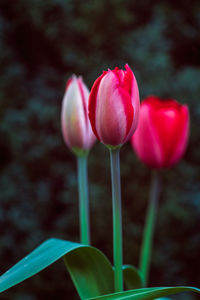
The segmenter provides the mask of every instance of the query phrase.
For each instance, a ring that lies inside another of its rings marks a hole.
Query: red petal
[[[184,105],[184,107],[183,105],[179,114],[179,128],[180,132],[179,133],[179,137],[177,136],[176,146],[175,146],[173,154],[170,159],[168,163],[170,166],[173,165],[178,162],[178,161],[183,155],[187,145],[189,133],[189,114],[188,107]]]
[[[124,108],[124,112],[126,117],[126,134],[124,139],[123,142],[125,141],[130,130],[133,122],[134,112],[133,106],[132,105],[131,98],[128,92],[122,88],[118,88],[119,92],[121,95],[122,100]]]
[[[67,90],[67,89],[72,81],[72,78],[69,78],[66,84],[65,90]]]
[[[152,109],[151,118],[155,129],[158,135],[158,137],[164,156],[163,167],[170,167],[170,161],[176,151],[178,143],[179,143],[184,131],[185,121],[182,117],[182,107],[179,103],[174,100],[170,99],[165,101],[162,101],[153,97],[150,101]]]
[[[143,100],[140,111],[140,117],[138,126],[135,132],[132,137],[131,142],[136,152],[141,160],[149,166],[153,168],[158,168],[162,167],[163,157],[162,149],[160,144],[156,130],[152,123],[151,116],[152,111],[151,106],[146,103],[145,104]]]
[[[96,109],[97,95],[99,87],[100,82],[107,72],[105,70],[101,76],[97,78],[92,87],[89,98],[89,102],[88,107],[89,117],[92,129],[97,138],[97,139],[101,140],[100,139],[97,132],[96,127]]]

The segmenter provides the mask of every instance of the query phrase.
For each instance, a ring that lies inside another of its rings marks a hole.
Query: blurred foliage
[[[199,287],[200,279],[199,255],[200,251],[200,130],[200,41],[199,37],[200,23],[200,4],[199,0],[171,1],[145,0],[141,1],[121,0],[28,0],[0,0],[0,117],[1,121],[0,132],[0,248],[1,272],[3,272],[47,238],[54,236],[78,242],[79,236],[76,167],[76,159],[65,146],[60,131],[60,108],[66,80],[73,73],[82,75],[89,88],[104,68],[123,67],[127,61],[133,69],[139,84],[141,99],[150,94],[162,97],[172,97],[189,105],[191,116],[191,133],[189,146],[183,161],[171,170],[163,170],[161,174],[163,185],[158,216],[150,278],[150,286],[167,285],[190,285]],[[123,200],[124,262],[137,265],[147,202],[151,172],[136,158],[129,144],[122,148],[121,157],[122,191]],[[89,171],[92,233],[92,243],[112,259],[112,245],[109,240],[112,233],[110,174],[108,152],[101,144],[96,144],[89,157]],[[33,278],[1,295],[2,300],[19,300],[62,299],[79,299],[61,261]],[[196,299],[197,296],[188,294],[174,297],[178,299]]]

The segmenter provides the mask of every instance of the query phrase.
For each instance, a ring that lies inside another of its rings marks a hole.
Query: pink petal
[[[141,106],[140,113],[140,117],[138,127],[132,137],[131,141],[134,148],[137,154],[141,160],[149,166],[154,168],[158,168],[162,166],[164,156],[162,147],[161,147],[158,135],[154,125],[152,122],[151,113],[151,106],[147,104],[143,103]]]
[[[153,106],[152,104],[152,121],[157,132],[161,146],[163,150],[164,156],[163,167],[168,167],[172,164],[170,162],[174,156],[175,153],[180,153],[180,150],[177,149],[177,145],[181,139],[184,144],[185,142],[182,137],[183,135],[185,123],[185,117],[183,120],[181,112],[183,107],[179,103],[174,100],[170,99],[165,101],[160,101],[159,98],[156,104],[155,101]],[[177,155],[175,155],[176,158],[178,159]]]
[[[169,160],[168,164],[171,166],[178,162],[180,160],[184,153],[185,152],[188,141],[189,133],[189,111],[187,106],[185,105],[181,107],[181,110],[179,116],[179,131],[177,136],[176,145],[173,153],[170,159]]]
[[[128,65],[128,63],[125,67],[127,71],[126,73],[125,80],[127,88],[128,89],[131,96],[131,100],[134,111],[134,116],[132,124],[126,139],[126,141],[129,140],[135,131],[138,125],[139,118],[140,104],[139,91],[136,79],[132,71]]]

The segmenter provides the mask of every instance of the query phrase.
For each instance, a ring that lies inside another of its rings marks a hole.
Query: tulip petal
[[[147,104],[143,103],[140,110],[140,118],[138,126],[134,135],[133,136],[131,141],[137,154],[141,160],[149,166],[155,168],[159,167],[162,165],[163,159],[163,154],[161,146],[159,142],[159,139],[153,123],[151,117],[152,108]]]
[[[96,129],[96,116],[97,98],[97,94],[99,89],[99,85],[101,81],[101,80],[107,73],[108,72],[103,72],[103,74],[99,77],[97,78],[92,87],[89,98],[89,106],[88,104],[89,117],[92,129],[94,133],[98,140],[99,139],[100,139]]]
[[[178,162],[184,153],[185,152],[188,141],[189,135],[189,112],[187,106],[185,106],[185,105],[181,107],[181,110],[179,116],[179,132],[178,130],[179,137],[177,136],[176,146],[173,148],[175,149],[168,163],[171,166]]]
[[[88,117],[87,104],[88,106],[87,100],[89,96],[89,92],[87,88],[83,84],[82,79],[80,76],[77,81],[79,88],[80,94],[81,94],[83,110],[85,119],[85,124],[87,125],[88,121]]]
[[[133,91],[133,82],[135,77],[132,71],[128,65],[127,63],[125,66],[126,71],[124,72],[125,76],[124,74],[123,88],[129,92],[130,96],[132,95]]]
[[[182,146],[178,150],[177,145],[180,143],[184,142],[185,145],[187,140],[183,139],[183,134],[187,133],[184,129],[186,119],[182,117],[181,110],[182,112],[182,107],[179,103],[174,100],[166,100],[164,101],[160,101],[154,109],[152,109],[152,113],[151,115],[154,126],[157,132],[163,153],[164,157],[163,163],[163,167],[170,167],[173,160],[174,162],[181,157],[179,156],[178,158],[177,154],[184,150]],[[175,158],[174,156],[175,153]]]
[[[126,86],[126,88],[129,92],[131,96],[131,100],[134,111],[134,116],[132,124],[126,139],[126,141],[129,140],[135,131],[138,125],[139,118],[140,104],[139,91],[136,79],[132,71],[128,65],[127,63],[125,67],[126,69],[125,77],[124,79]]]
[[[124,111],[126,116],[127,124],[126,131],[126,135],[123,141],[124,144],[132,135],[135,130],[136,126],[134,126],[134,123],[138,123],[139,112],[139,94],[138,92],[138,97],[136,100],[135,97],[135,92],[133,96],[133,85],[135,89],[135,83],[136,81],[133,73],[127,63],[125,66],[126,71],[120,69],[116,67],[113,71],[113,72],[117,77],[119,81],[119,87],[120,93],[122,96],[123,101],[124,105]],[[138,101],[138,105],[136,105],[137,100]],[[135,112],[138,112],[136,116]],[[133,110],[134,111],[134,117],[133,114]]]
[[[124,108],[124,112],[126,119],[126,132],[125,136],[123,140],[123,143],[125,143],[127,139],[127,137],[130,132],[133,122],[135,114],[134,109],[132,105],[130,96],[127,92],[127,91],[121,88],[119,88],[119,92],[120,92],[123,103]]]
[[[78,82],[80,93],[81,94],[83,111],[85,120],[84,119],[85,127],[84,146],[85,149],[89,149],[92,147],[96,140],[96,138],[92,130],[91,125],[89,121],[88,114],[88,109],[89,95],[89,91],[87,87],[83,82],[81,76],[78,80]]]

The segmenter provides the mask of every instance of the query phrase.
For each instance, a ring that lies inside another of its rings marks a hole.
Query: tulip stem
[[[121,195],[120,172],[120,155],[119,157],[120,149],[118,148],[116,149],[110,149],[110,162],[111,168],[112,190],[112,196],[113,218],[113,249],[114,271],[114,277],[115,291],[118,292],[123,290],[123,284],[122,255],[123,257],[122,250],[122,222]]]
[[[147,286],[150,263],[152,248],[152,244],[154,232],[156,215],[157,208],[157,204],[160,192],[160,184],[159,175],[155,170],[152,174],[152,177],[150,189],[149,202],[147,211],[144,231],[140,258],[140,269],[144,277],[144,282],[145,286]]]
[[[79,198],[79,211],[80,231],[80,239],[81,243],[88,245],[90,244],[90,240],[89,211],[88,187],[88,183],[87,164],[87,156],[79,156],[77,157],[78,165],[78,178]]]

